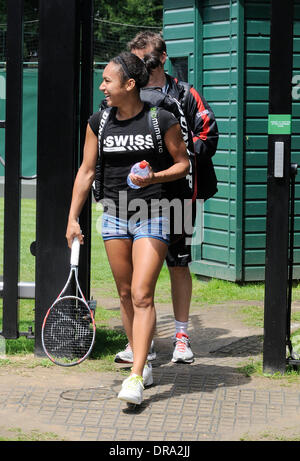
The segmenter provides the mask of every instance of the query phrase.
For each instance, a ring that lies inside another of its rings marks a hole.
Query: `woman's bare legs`
[[[114,239],[105,241],[105,246],[109,261],[119,294],[122,317],[124,328],[133,351],[134,357],[132,372],[142,376],[143,370],[151,342],[154,333],[156,317],[154,302],[154,293],[157,279],[166,256],[167,250],[167,245],[163,242],[157,239],[147,238],[140,238],[133,243],[128,239]]]
[[[130,345],[133,347],[132,340],[132,332],[133,316],[134,314],[131,296],[131,287],[133,267],[132,262],[132,239],[113,239],[105,241],[105,247],[110,265],[117,288],[120,300],[120,308],[123,325]]]
[[[133,363],[132,372],[138,375],[142,375],[147,356],[154,333],[156,320],[156,315],[154,303],[154,295],[156,283],[167,252],[167,245],[163,242],[157,239],[149,238],[140,238],[134,242],[132,251],[133,271],[131,290],[134,314],[132,330],[134,362]]]

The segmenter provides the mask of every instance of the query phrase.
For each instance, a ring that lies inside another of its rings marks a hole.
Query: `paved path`
[[[170,306],[157,305],[157,330],[155,340],[157,359],[153,363],[154,385],[144,392],[145,399],[141,407],[129,408],[115,397],[124,378],[118,371],[111,373],[81,372],[79,366],[69,370],[56,367],[30,369],[21,367],[0,369],[0,437],[4,433],[10,438],[7,428],[20,427],[24,432],[36,429],[42,432],[51,432],[66,440],[121,441],[206,441],[239,440],[246,436],[254,440],[263,438],[262,433],[274,434],[274,439],[281,434],[300,437],[300,388],[298,384],[289,384],[263,377],[247,377],[239,371],[239,366],[262,356],[262,329],[246,327],[236,315],[237,305],[232,304],[201,307],[193,306],[191,311],[190,332],[195,359],[192,365],[174,364],[170,362],[172,351],[173,318],[170,312]],[[120,328],[119,321],[115,320],[111,327]],[[114,308],[114,302],[107,302],[108,308]]]

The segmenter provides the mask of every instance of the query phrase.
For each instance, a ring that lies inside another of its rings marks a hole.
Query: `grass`
[[[118,329],[109,329],[108,324],[109,320],[114,317],[120,318],[120,311],[107,310],[100,306],[96,310],[95,319],[97,327],[95,344],[89,360],[82,363],[81,367],[82,371],[89,369],[95,371],[115,371],[114,358],[116,353],[124,348],[127,342],[127,338],[123,331]],[[34,356],[34,339],[28,339],[22,335],[17,339],[5,340],[5,357],[0,360],[0,367],[21,365],[31,368],[38,366],[48,367],[54,365],[47,359]],[[34,300],[20,300],[20,331],[27,331],[29,326],[33,326],[33,320]],[[26,365],[22,357],[27,357]]]
[[[238,315],[249,326],[263,327],[263,308],[257,304],[262,303],[264,296],[264,282],[240,284],[222,280],[214,279],[207,281],[200,280],[196,275],[192,273],[193,283],[193,290],[192,303],[200,307],[209,304],[219,304],[229,301],[248,301],[247,305],[238,308]],[[90,367],[103,367],[103,369],[112,369],[115,352],[125,345],[126,338],[122,330],[112,330],[108,328],[109,319],[115,316],[120,317],[119,312],[111,309],[106,309],[102,306],[98,306],[96,310],[97,339],[91,360],[84,362]],[[91,265],[91,292],[101,293],[101,298],[118,298],[110,267],[108,263],[102,239],[99,234],[101,222],[101,211],[97,210],[97,205],[93,204],[92,211],[92,242]],[[22,281],[34,281],[35,267],[35,259],[30,252],[30,245],[35,239],[35,199],[23,199],[21,209],[20,277]],[[6,357],[0,361],[0,365],[4,366],[13,360],[13,356],[34,355],[34,341],[21,336],[18,340],[6,340]],[[19,331],[28,331],[28,327],[34,327],[34,300],[19,300]],[[160,274],[156,289],[156,303],[171,303],[169,276],[167,268],[165,265]],[[262,363],[243,364],[242,368],[246,374],[262,373]],[[48,360],[37,360],[32,358],[30,362],[31,366],[38,364],[44,366],[51,366]],[[293,300],[300,300],[300,284],[295,284],[293,291]],[[0,274],[3,274],[3,245],[0,243]],[[0,197],[0,222],[3,222],[3,212],[4,200]],[[300,322],[300,314],[292,312],[292,322]],[[0,298],[0,331],[2,320],[2,302]],[[3,226],[0,226],[0,242],[3,242]],[[300,349],[300,332],[299,337],[299,351]]]
[[[213,279],[208,282],[199,280],[195,274],[192,274],[194,283],[193,290],[193,302],[202,305],[208,303],[221,303],[230,300],[262,300],[264,295],[264,283],[255,283],[239,284],[222,280]],[[117,293],[105,252],[103,242],[98,232],[101,218],[101,213],[97,210],[97,206],[93,203],[92,230],[91,278],[91,289],[101,289],[101,293],[103,297],[113,297],[117,298]],[[30,245],[35,239],[35,200],[31,199],[23,199],[21,211],[21,234],[20,257],[20,280],[25,281],[33,281],[35,277],[35,259],[30,252]],[[170,297],[169,274],[166,266],[164,266],[160,274],[156,290],[156,300],[161,303],[170,302]],[[0,274],[3,274],[3,245],[0,243]],[[3,222],[3,198],[0,198],[0,222]],[[0,226],[0,242],[3,243],[3,226]],[[300,287],[295,289],[295,295],[300,300]]]
[[[238,366],[238,371],[247,377],[255,376],[267,378],[273,381],[279,382],[281,384],[286,385],[290,384],[299,383],[299,379],[300,371],[299,369],[294,369],[293,367],[289,366],[284,374],[278,372],[273,374],[268,374],[263,372],[263,363],[262,358],[255,359],[251,358],[247,363],[243,362]]]
[[[192,274],[193,282],[193,304],[202,305],[209,303],[221,303],[230,300],[262,300],[264,292],[264,283],[252,283],[241,285],[235,283],[214,279],[208,282],[199,280],[195,274]],[[97,209],[97,205],[93,204],[92,227],[91,281],[91,291],[100,291],[103,298],[108,297],[118,298],[117,291],[113,279],[110,267],[108,263],[102,239],[99,234],[99,229],[101,218],[101,212]],[[23,199],[21,210],[21,234],[20,257],[20,280],[25,281],[33,281],[35,277],[35,258],[30,252],[30,245],[35,239],[35,200],[31,199]],[[166,266],[164,266],[160,274],[156,290],[156,301],[160,303],[170,303],[170,291],[169,274]],[[20,300],[20,327],[23,331],[27,331],[28,326],[32,325],[34,309],[34,305],[29,300]],[[3,274],[3,245],[0,245],[0,274]],[[3,198],[0,198],[0,222],[3,222]],[[0,242],[3,242],[3,228],[1,225],[0,230]]]
[[[262,306],[258,306],[254,304],[249,305],[239,306],[238,311],[238,317],[240,317],[244,324],[251,327],[263,328],[264,324],[264,310]],[[292,311],[291,315],[291,319],[292,323],[300,323],[300,311]],[[300,335],[299,340],[300,342]]]
[[[3,431],[8,435],[4,437],[0,435],[0,441],[10,441],[8,442],[15,441],[62,441],[61,437],[54,433],[50,432],[44,432],[44,433],[37,429],[34,429],[28,432],[24,432],[21,428],[3,428]],[[2,429],[0,426],[0,432],[1,430]]]
[[[253,441],[281,441],[296,442],[300,441],[300,435],[296,432],[298,432],[296,428],[290,429],[289,427],[285,427],[277,430],[265,430],[252,434],[247,433],[240,438],[240,441],[250,442]],[[282,430],[286,431],[288,428],[290,433],[287,435],[282,433]]]

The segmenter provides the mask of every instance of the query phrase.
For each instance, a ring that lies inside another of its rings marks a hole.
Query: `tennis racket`
[[[52,362],[58,365],[66,367],[77,365],[85,360],[91,354],[95,339],[96,327],[93,313],[87,303],[81,290],[78,280],[78,266],[80,247],[79,238],[75,238],[72,244],[69,276],[65,285],[58,297],[48,310],[45,316],[42,327],[42,345],[45,353]],[[66,295],[70,291],[77,295]]]

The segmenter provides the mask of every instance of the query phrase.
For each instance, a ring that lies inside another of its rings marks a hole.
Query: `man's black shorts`
[[[169,246],[168,251],[166,258],[166,262],[169,267],[176,267],[174,266],[186,267],[191,261],[191,247],[192,235],[188,235],[184,232],[181,236],[176,236],[171,237],[171,242]],[[195,222],[197,206],[196,201],[192,203],[189,213],[191,213],[192,221],[192,226],[194,226]]]
[[[169,267],[176,267],[174,266],[186,267],[191,261],[191,244],[186,244],[186,240],[187,236],[183,235],[179,240],[169,246],[168,251],[166,258],[166,262]]]

